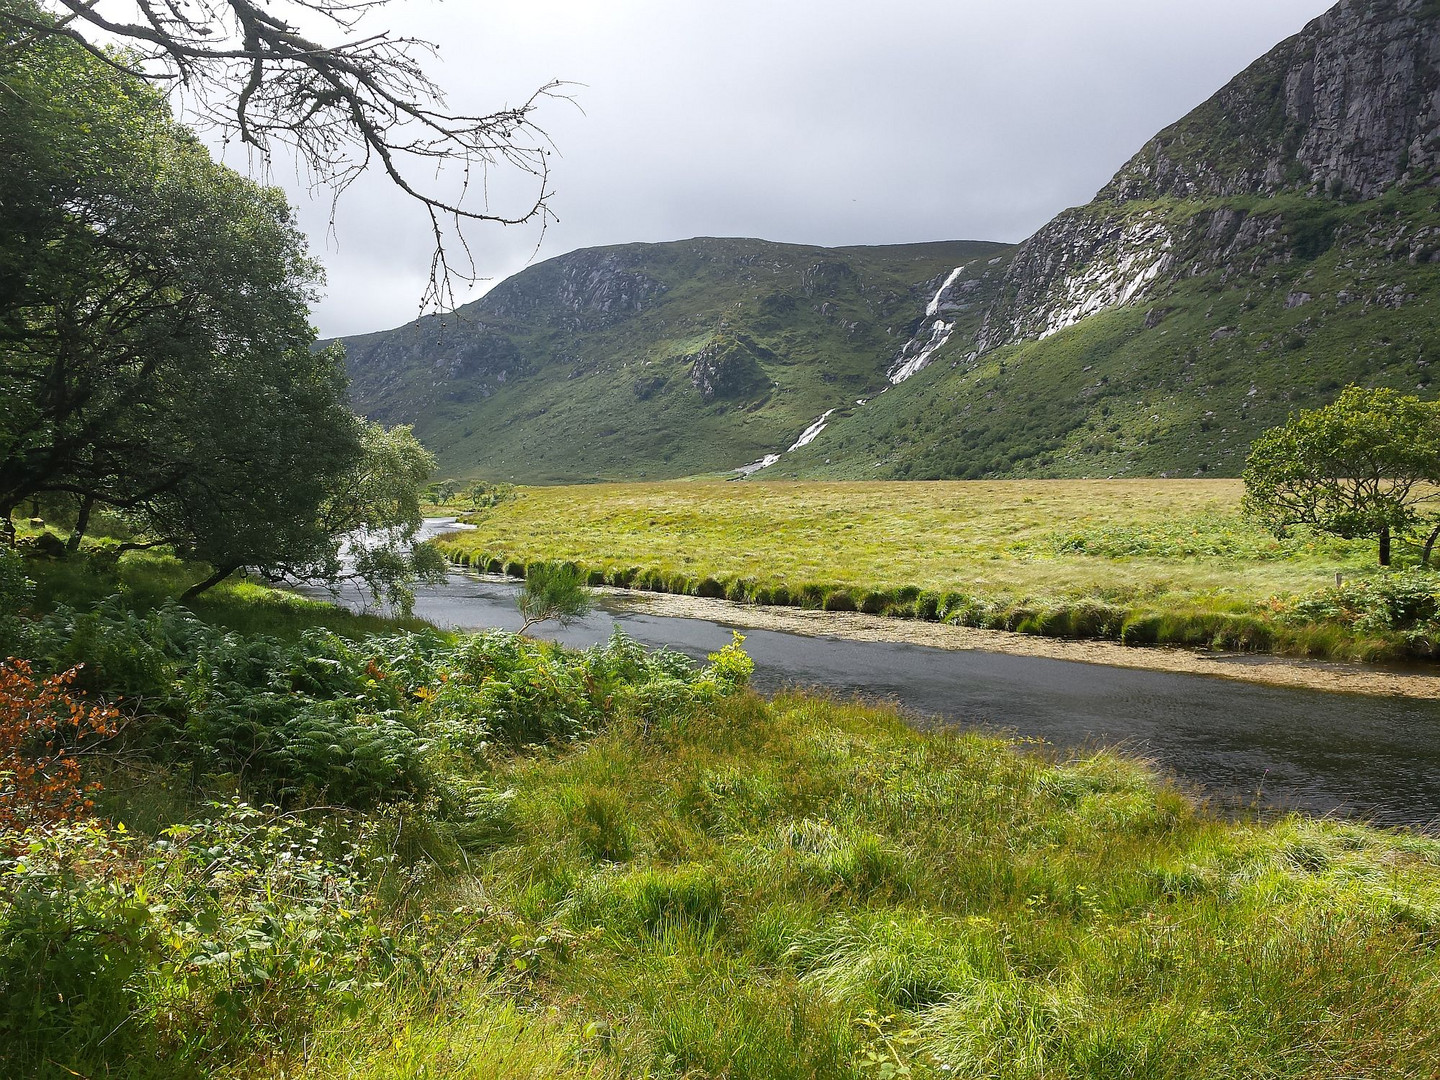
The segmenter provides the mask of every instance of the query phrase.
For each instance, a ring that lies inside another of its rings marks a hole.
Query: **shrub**
[[[717,652],[708,655],[709,666],[702,672],[702,679],[728,694],[747,686],[755,668],[754,660],[743,650],[744,635],[734,630],[732,642]]]
[[[540,622],[555,620],[564,626],[587,615],[592,608],[592,600],[584,581],[584,576],[573,563],[531,563],[517,600],[517,605],[525,620],[520,632],[524,634],[534,625]]]
[[[367,868],[389,859],[371,852],[370,830],[345,820],[332,830],[235,801],[212,805],[204,818],[149,843],[92,822],[26,832],[18,854],[0,857],[0,1072],[7,1076],[130,1074],[136,1061],[168,1057],[176,1075],[207,1075],[257,1049],[291,1044],[314,1019],[318,1005],[354,1010],[366,988],[393,971],[400,954],[375,921]]]
[[[75,668],[36,682],[29,662],[13,658],[0,664],[0,829],[12,829],[71,818],[88,810],[95,786],[83,783],[78,756],[81,742],[113,735],[119,715],[113,707],[86,703],[68,690],[77,673]]]
[[[1347,582],[1291,603],[1281,614],[1285,622],[1294,623],[1334,621],[1363,633],[1422,630],[1440,624],[1440,585],[1435,576],[1422,569],[1383,573]]]
[[[24,632],[23,613],[33,601],[35,584],[26,574],[24,562],[19,553],[7,548],[0,548],[0,660],[18,650]]]

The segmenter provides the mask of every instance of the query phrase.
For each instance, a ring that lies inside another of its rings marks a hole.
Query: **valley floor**
[[[583,653],[497,631],[462,636],[364,618],[252,584],[225,585],[192,611],[165,601],[194,571],[143,553],[97,575],[80,562],[33,564],[41,581],[25,617],[0,619],[6,649],[33,659],[38,674],[87,663],[73,691],[120,705],[121,729],[87,756],[96,814],[70,824],[44,819],[53,790],[0,787],[0,850],[0,1075],[185,1080],[253,1077],[838,1080],[963,1077],[1022,1079],[1432,1077],[1440,1066],[1440,990],[1433,959],[1440,928],[1440,843],[1425,834],[1294,815],[1263,821],[1223,819],[1142,763],[1111,751],[1061,752],[970,731],[915,732],[896,710],[789,692],[766,700],[745,688],[753,665],[735,642],[699,664],[617,637]],[[10,721],[36,713],[34,692],[8,676],[0,697]]]
[[[1402,544],[1396,557],[1403,573],[1380,572],[1374,543],[1296,531],[1277,539],[1242,515],[1240,481],[1131,481],[877,482],[866,483],[690,482],[517,489],[467,517],[474,529],[438,541],[447,558],[478,570],[522,575],[528,562],[573,561],[597,584],[770,606],[885,615],[1049,638],[1203,647],[1223,652],[1271,653],[1303,658],[1370,662],[1427,659],[1440,654],[1440,607],[1432,577],[1414,566],[1419,555]],[[1109,663],[1171,663],[1106,652]]]

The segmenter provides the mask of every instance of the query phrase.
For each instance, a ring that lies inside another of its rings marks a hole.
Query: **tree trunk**
[[[93,506],[94,500],[93,496],[86,495],[81,500],[76,523],[68,540],[66,546],[67,551],[71,553],[78,551],[81,542],[88,528],[88,524]]]
[[[180,597],[181,602],[190,601],[221,582],[240,569],[240,564],[231,564],[226,566],[218,567],[212,575],[188,588]]]
[[[16,529],[12,517],[16,503],[0,506],[0,539],[4,539],[7,547],[14,548],[16,540]]]
[[[1440,540],[1440,525],[1437,526],[1427,539],[1422,550],[1422,566],[1428,567],[1437,541]]]
[[[1388,568],[1391,564],[1391,534],[1389,526],[1382,526],[1379,536],[1379,565]]]

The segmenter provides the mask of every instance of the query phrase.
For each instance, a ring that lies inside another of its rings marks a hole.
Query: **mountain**
[[[532,268],[504,283],[447,327],[434,320],[346,342],[358,407],[386,421],[411,420],[450,471],[532,480],[682,475],[731,469],[774,456],[763,475],[828,478],[1237,474],[1252,437],[1296,408],[1322,404],[1351,382],[1430,392],[1440,281],[1440,0],[1345,0],[1245,70],[1207,102],[1148,142],[1086,206],[1064,211],[1017,250],[998,245],[946,244],[828,250],[729,239],[578,251]]]
[[[1351,381],[1432,393],[1440,268],[1440,4],[1432,0],[1346,0],[1263,57],[1190,114],[1153,138],[1088,205],[1062,213],[1019,248],[975,334],[953,340],[926,371],[847,426],[843,460],[822,443],[785,461],[780,471],[792,475],[933,477],[999,475],[1085,476],[1238,473],[1253,436],[1297,408],[1324,403]]]
[[[1013,246],[987,243],[947,242],[885,247],[819,248],[741,239],[701,238],[673,243],[628,245],[577,251],[530,267],[447,318],[427,317],[392,331],[344,339],[353,397],[361,412],[388,423],[411,422],[447,473],[541,482],[730,472],[816,436],[823,419],[836,423],[886,387],[903,345],[918,329],[929,301],[958,266],[976,286],[955,314],[971,334],[1000,283]]]

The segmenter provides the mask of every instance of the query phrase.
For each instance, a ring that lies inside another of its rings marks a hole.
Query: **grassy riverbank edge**
[[[754,578],[689,574],[654,567],[620,566],[599,561],[563,560],[584,574],[590,586],[716,600],[764,608],[787,608],[840,614],[855,613],[1050,639],[1107,642],[1128,647],[1170,646],[1230,653],[1256,653],[1301,659],[1342,661],[1374,664],[1433,658],[1432,642],[1418,643],[1402,634],[1379,631],[1362,634],[1329,622],[1286,623],[1263,611],[1251,613],[1208,610],[1154,609],[1116,604],[1097,599],[1052,600],[1042,603],[915,587],[869,588],[813,581],[798,587]],[[478,551],[446,535],[432,541],[448,562],[457,567],[523,581],[527,566],[524,556],[513,551]]]
[[[673,594],[601,587],[598,591],[609,601],[655,616],[702,619],[747,630],[756,629],[847,640],[904,644],[961,652],[986,652],[1112,667],[1212,677],[1264,685],[1330,692],[1440,701],[1440,667],[1393,667],[1350,661],[1330,661],[1176,646],[1130,647],[1113,641],[1052,638],[997,630],[983,630],[941,622],[751,604]],[[492,581],[512,580],[499,575],[488,575]]]
[[[1241,515],[1239,482],[1174,480],[872,483],[661,483],[496,490],[460,517],[476,530],[441,536],[435,543],[452,564],[522,578],[529,562],[568,562],[594,585],[813,611],[868,614],[1053,639],[1171,646],[1327,660],[1393,664],[1440,656],[1440,594],[1433,577],[1417,567],[1395,574],[1377,570],[1373,543],[1298,533],[1278,539]],[[1406,566],[1419,557],[1405,549]]]

